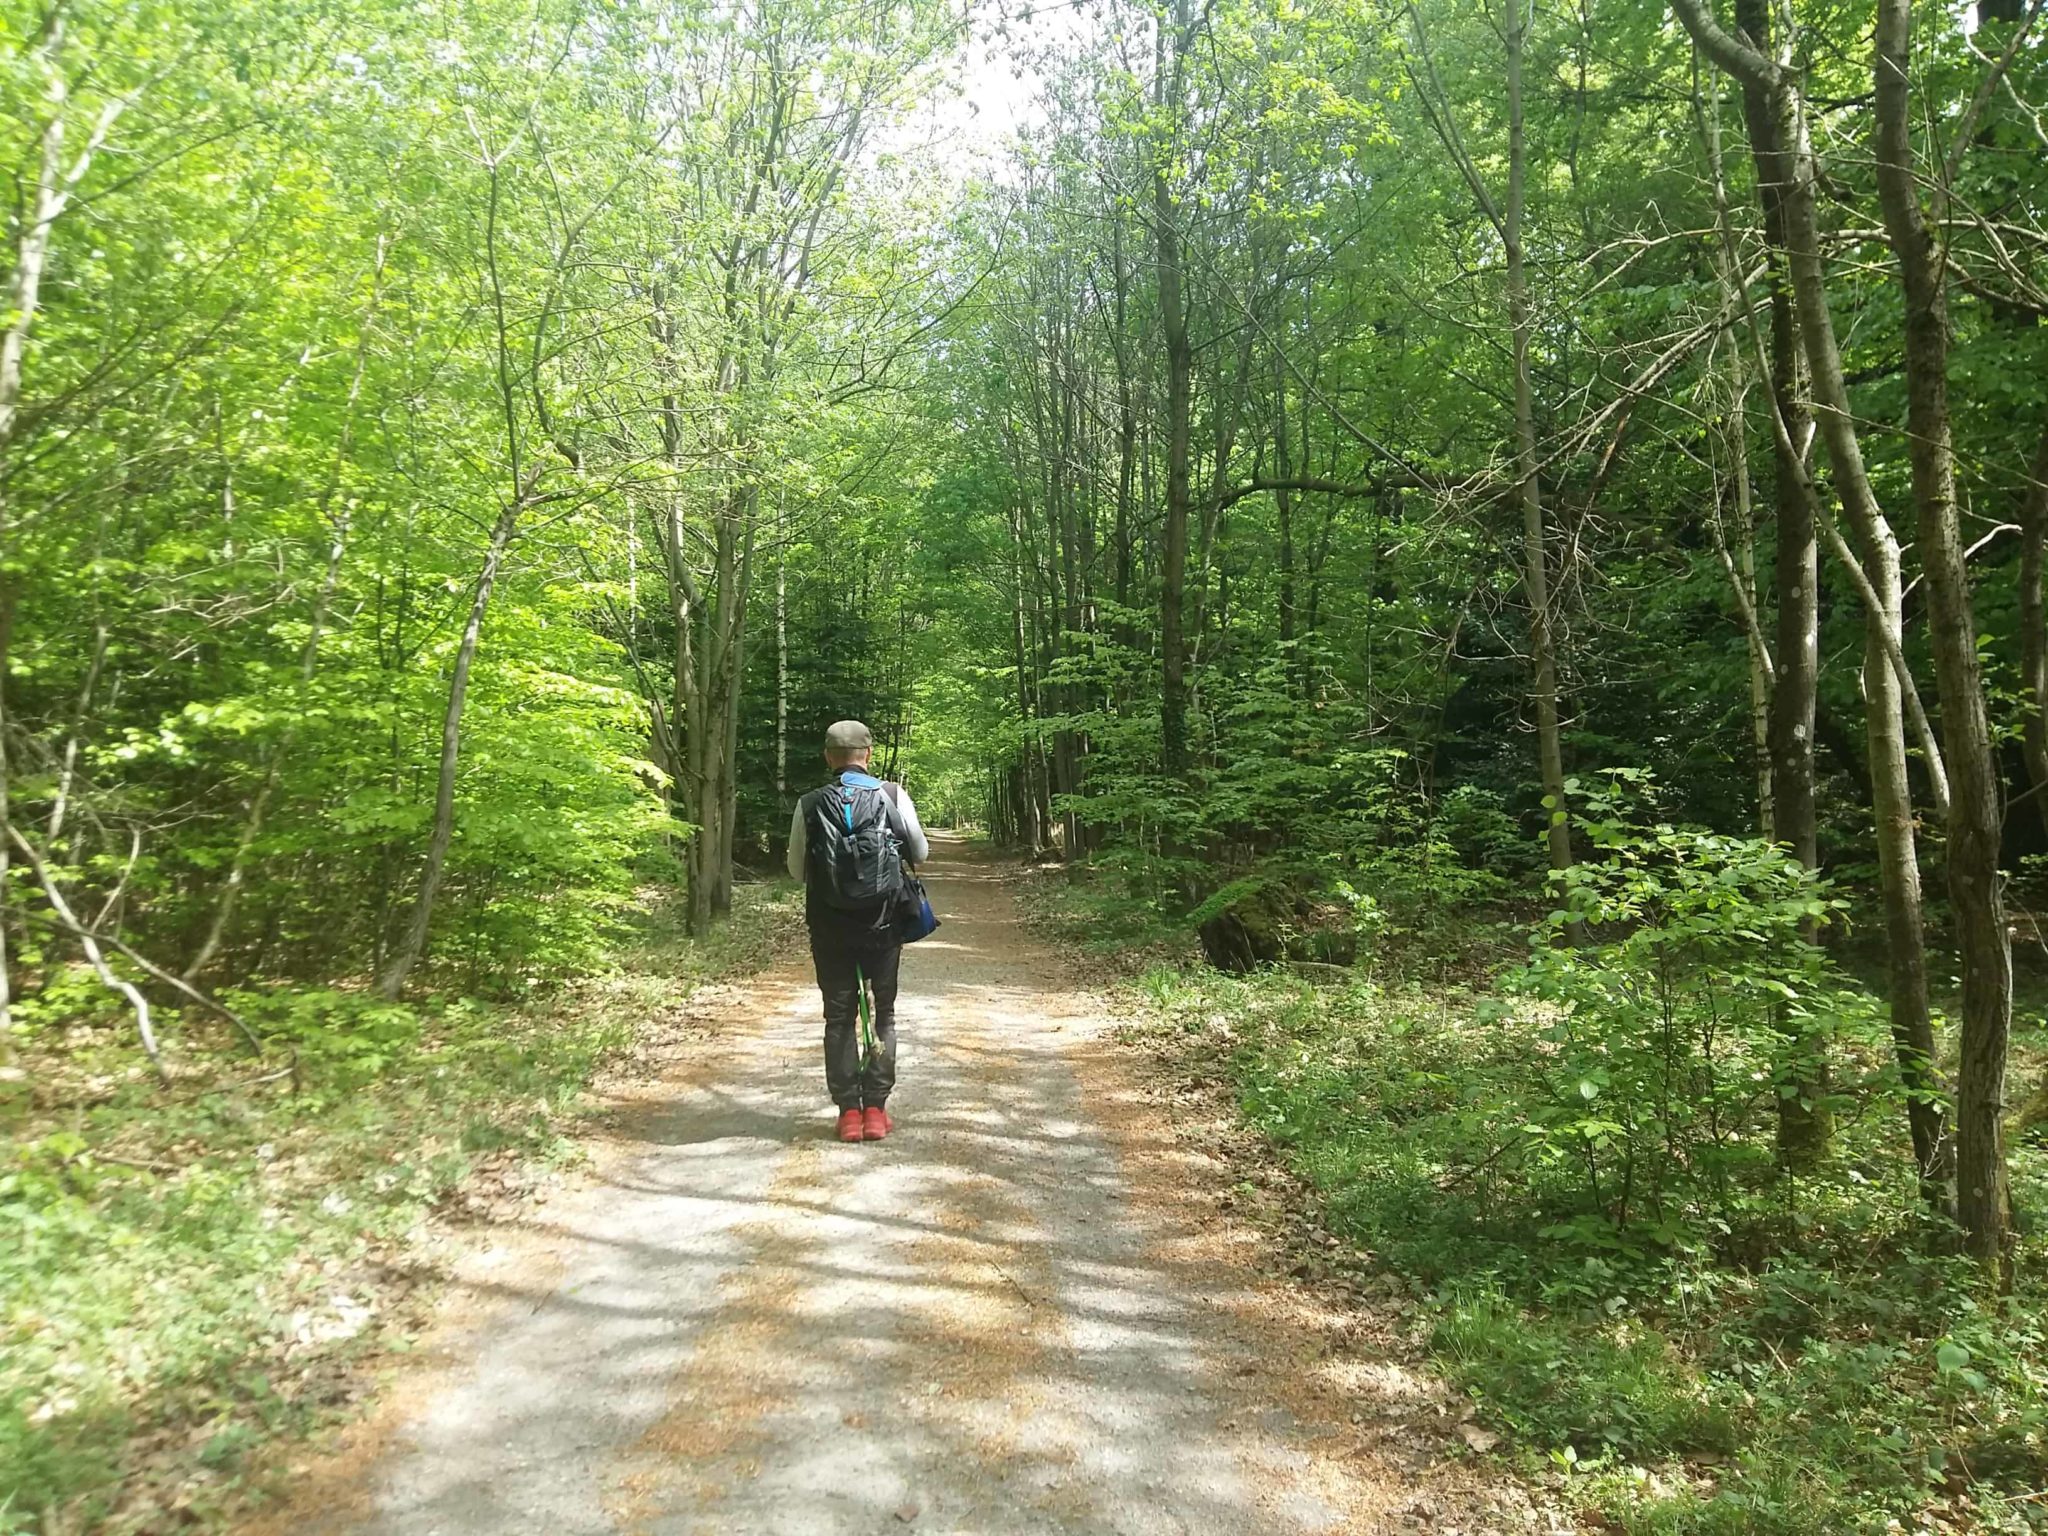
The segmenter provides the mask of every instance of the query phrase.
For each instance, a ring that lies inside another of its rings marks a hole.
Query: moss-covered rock
[[[1276,881],[1245,880],[1224,888],[1198,911],[1198,931],[1206,957],[1215,968],[1239,975],[1286,959],[1293,928],[1294,904],[1290,892]]]

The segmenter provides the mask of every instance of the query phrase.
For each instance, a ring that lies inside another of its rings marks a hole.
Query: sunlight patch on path
[[[1305,1536],[1428,1528],[1407,1520],[1415,1474],[1335,1416],[1347,1388],[1399,1394],[1401,1369],[1385,1363],[1334,1373],[1312,1317],[1276,1314],[1248,1230],[1218,1225],[1199,1192],[1222,1173],[1121,1077],[1099,1001],[1062,985],[1059,960],[1022,928],[1001,865],[950,842],[929,874],[946,928],[905,956],[895,1134],[881,1145],[838,1145],[822,1090],[816,996],[800,966],[766,977],[705,1021],[701,1055],[633,1093],[587,1185],[529,1223],[551,1247],[522,1282],[517,1246],[441,1353],[449,1364],[368,1472],[367,1506],[299,1527],[380,1536],[760,1533],[817,1536],[908,1528],[969,1536]]]

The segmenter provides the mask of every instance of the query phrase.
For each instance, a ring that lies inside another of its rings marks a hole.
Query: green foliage
[[[0,1464],[8,1469],[0,1532],[30,1534],[58,1517],[109,1532],[155,1532],[174,1493],[200,1521],[224,1521],[247,1491],[248,1455],[273,1436],[299,1434],[332,1411],[321,1384],[359,1350],[391,1342],[421,1225],[485,1163],[569,1158],[592,1074],[698,981],[754,967],[789,943],[793,911],[787,891],[751,887],[716,943],[685,944],[664,907],[636,915],[636,939],[595,978],[516,1007],[457,997],[398,1007],[334,989],[279,989],[235,998],[253,1024],[297,1050],[301,1083],[200,1078],[168,1102],[137,1072],[130,1044],[94,1063],[105,1075],[86,1077],[78,1053],[37,1052],[33,1065],[49,1091],[80,1096],[76,1110],[54,1105],[15,1082],[0,1083],[0,1125],[10,1136],[0,1171]]]
[[[1684,1533],[1882,1532],[1939,1509],[1974,1529],[2023,1531],[2048,1437],[2048,1353],[2037,1283],[2002,1297],[1952,1250],[1952,1229],[1927,1215],[1903,1147],[1904,1108],[1874,1001],[1843,978],[1803,931],[1841,903],[1772,846],[1659,823],[1641,779],[1623,774],[1582,801],[1601,856],[1572,873],[1560,908],[1537,924],[1528,958],[1479,995],[1361,981],[1333,991],[1274,974],[1241,978],[1155,966],[1137,987],[1163,1047],[1205,1074],[1226,1063],[1246,1114],[1311,1185],[1321,1220],[1425,1295],[1435,1359],[1538,1468],[1564,1473],[1576,1497],[1634,1531]],[[1812,1178],[1790,1179],[1774,1165],[1771,1064],[1786,1005],[1805,1009],[1836,1043],[1842,1139],[1838,1160]],[[1574,915],[1591,935],[1577,950],[1556,943]]]
[[[1799,1031],[1851,1049],[1851,1061],[1885,1063],[1886,1023],[1875,1000],[1836,971],[1808,934],[1843,905],[1781,848],[1759,841],[1641,822],[1643,776],[1621,773],[1585,797],[1580,829],[1599,853],[1562,876],[1563,904],[1540,926],[1527,964],[1504,978],[1504,1009],[1527,1008],[1525,1027],[1544,1045],[1513,1109],[1514,1136],[1487,1156],[1559,1216],[1540,1237],[1632,1255],[1654,1248],[1740,1252],[1755,1242],[1753,1194],[1774,1180],[1770,1139],[1778,1096],[1797,1089],[1777,1077],[1784,1035]],[[1574,924],[1591,936],[1583,946],[1567,942]]]
[[[444,16],[400,9],[312,28],[291,8],[74,6],[0,77],[12,136],[66,110],[67,143],[82,147],[104,111],[105,137],[59,221],[23,367],[18,435],[8,447],[6,716],[25,739],[8,753],[15,826],[45,828],[47,862],[86,911],[112,896],[128,937],[147,953],[192,957],[220,921],[209,978],[324,980],[370,972],[403,929],[426,851],[454,662],[491,527],[530,425],[505,414],[497,345],[477,310],[488,257],[523,313],[544,303],[561,186],[579,182],[579,208],[631,162],[632,146],[604,132],[630,105],[596,88],[631,35],[589,33],[579,5],[486,6]],[[592,620],[597,571],[578,550],[604,546],[611,506],[598,489],[527,523],[498,573],[459,725],[453,837],[432,946],[449,977],[509,992],[593,962],[669,822],[647,757],[646,716],[618,641]],[[517,394],[573,432],[583,385],[545,368]],[[545,168],[530,144],[487,171],[477,147],[524,133],[550,143]],[[576,66],[543,91],[527,62],[566,49]],[[87,83],[64,102],[50,96],[44,67]],[[33,1009],[41,976],[19,979]]]

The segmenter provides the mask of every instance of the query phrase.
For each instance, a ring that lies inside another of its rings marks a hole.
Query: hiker
[[[839,1109],[837,1135],[844,1143],[883,1139],[894,1126],[885,1106],[896,1077],[894,1012],[902,945],[896,931],[895,902],[904,880],[904,863],[919,864],[929,857],[929,844],[910,796],[899,784],[882,782],[867,772],[872,750],[872,734],[862,722],[844,719],[827,728],[823,753],[833,781],[800,797],[792,815],[787,858],[788,873],[806,885],[806,919],[825,1020],[824,1053],[828,1093]],[[872,1042],[862,1042],[860,1013],[863,982],[872,995]]]

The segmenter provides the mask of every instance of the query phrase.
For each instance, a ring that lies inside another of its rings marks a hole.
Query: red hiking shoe
[[[878,1141],[885,1138],[893,1128],[893,1123],[885,1109],[879,1106],[870,1106],[864,1112],[864,1139],[870,1141]]]
[[[838,1141],[856,1143],[864,1140],[864,1119],[862,1109],[855,1107],[850,1107],[842,1110],[838,1118],[837,1131]]]

